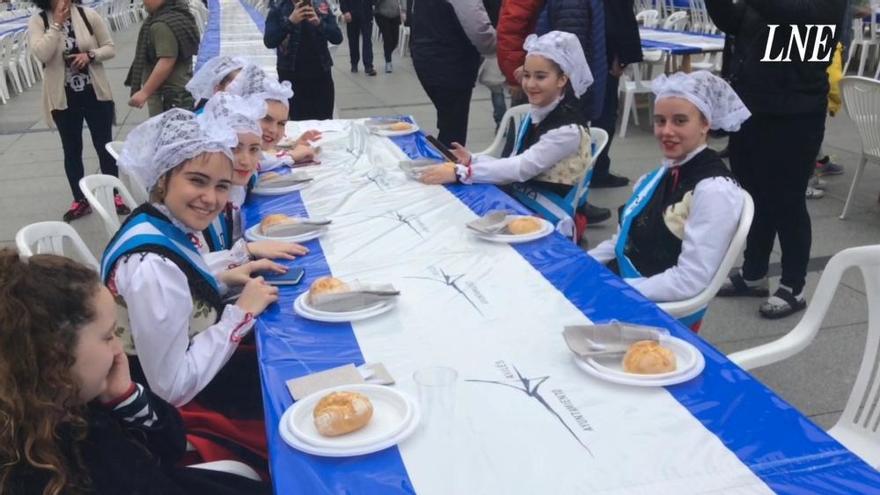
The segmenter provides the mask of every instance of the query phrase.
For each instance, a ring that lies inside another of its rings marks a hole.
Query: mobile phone
[[[298,5],[311,7],[312,5],[312,1],[310,0],[299,0]]]
[[[446,159],[453,162],[457,162],[458,159],[456,157],[447,147],[433,136],[431,135],[426,135],[426,138],[430,144],[434,146]]]
[[[296,285],[300,283],[304,275],[305,271],[303,268],[296,267],[292,267],[285,273],[281,274],[266,272],[261,273],[265,280],[269,285],[280,286]]]

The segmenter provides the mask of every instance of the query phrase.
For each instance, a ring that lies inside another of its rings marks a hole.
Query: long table
[[[714,53],[723,51],[724,45],[724,39],[723,35],[666,30],[664,29],[639,27],[642,50],[661,50],[672,56],[682,56],[681,69],[685,72],[691,72],[691,56],[703,53]]]
[[[500,245],[479,241],[467,233],[463,223],[496,208],[527,214],[526,209],[494,186],[427,186],[407,180],[396,165],[401,158],[437,157],[421,133],[390,139],[365,134],[348,120],[289,124],[290,136],[315,125],[326,131],[314,184],[300,192],[271,197],[252,196],[242,211],[247,226],[272,213],[329,217],[334,221],[327,235],[307,243],[311,253],[291,263],[306,270],[302,284],[281,289],[279,302],[258,318],[256,330],[273,483],[277,494],[418,494],[749,493],[880,493],[880,475],[779,397],[557,233],[526,244]],[[416,395],[412,371],[433,364],[451,366],[459,372],[455,410],[448,436],[429,435],[431,425],[423,425],[400,445],[373,454],[350,458],[323,458],[302,453],[286,445],[279,436],[278,419],[292,403],[285,380],[346,364],[384,362],[402,391]],[[615,385],[592,378],[577,368],[561,337],[562,325],[606,321],[614,319],[665,328],[696,346],[705,356],[706,368],[699,377],[681,385],[652,389]],[[402,292],[395,310],[363,322],[330,324],[310,321],[293,314],[292,303],[316,278],[330,274],[347,279],[394,283]]]

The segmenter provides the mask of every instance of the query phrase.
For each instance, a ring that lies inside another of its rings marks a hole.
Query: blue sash
[[[203,234],[209,246],[210,251],[214,252],[231,249],[234,242],[233,239],[232,224],[233,220],[231,208],[231,204],[227,204],[227,208],[225,208],[203,232]]]
[[[620,276],[624,278],[636,278],[642,276],[625,254],[625,249],[630,229],[633,221],[650,201],[658,186],[665,175],[666,167],[660,167],[645,178],[625,205],[620,215],[620,230],[615,247],[615,252],[619,270]]]
[[[201,255],[196,249],[187,235],[168,221],[152,215],[145,211],[136,212],[121,227],[104,252],[101,264],[101,277],[106,283],[113,268],[118,260],[124,255],[139,252],[153,252],[156,248],[175,254],[181,261],[185,262],[214,289],[216,293],[220,294],[220,287]]]

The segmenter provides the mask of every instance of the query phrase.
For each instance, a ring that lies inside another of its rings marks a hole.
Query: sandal
[[[762,279],[758,285],[749,285],[739,272],[729,276],[728,280],[719,290],[716,294],[719,297],[759,297],[763,298],[769,296],[769,290],[766,278]]]
[[[781,287],[759,308],[759,312],[764,318],[771,319],[777,319],[785,317],[805,309],[807,305],[805,298],[801,295],[800,297],[794,295],[791,291],[786,288]]]

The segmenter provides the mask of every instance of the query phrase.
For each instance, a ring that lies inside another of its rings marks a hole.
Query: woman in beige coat
[[[79,181],[84,175],[82,134],[83,120],[87,122],[99,160],[102,173],[118,177],[116,162],[104,147],[112,138],[112,126],[114,119],[114,105],[109,84],[102,62],[115,57],[115,48],[105,21],[93,9],[71,4],[71,0],[34,0],[40,11],[31,17],[28,24],[29,43],[33,54],[44,64],[43,99],[44,117],[48,125],[57,127],[62,141],[65,171],[75,200],[63,218],[67,223],[92,212],[78,186]],[[128,211],[117,194],[116,199],[116,211],[125,215]]]

